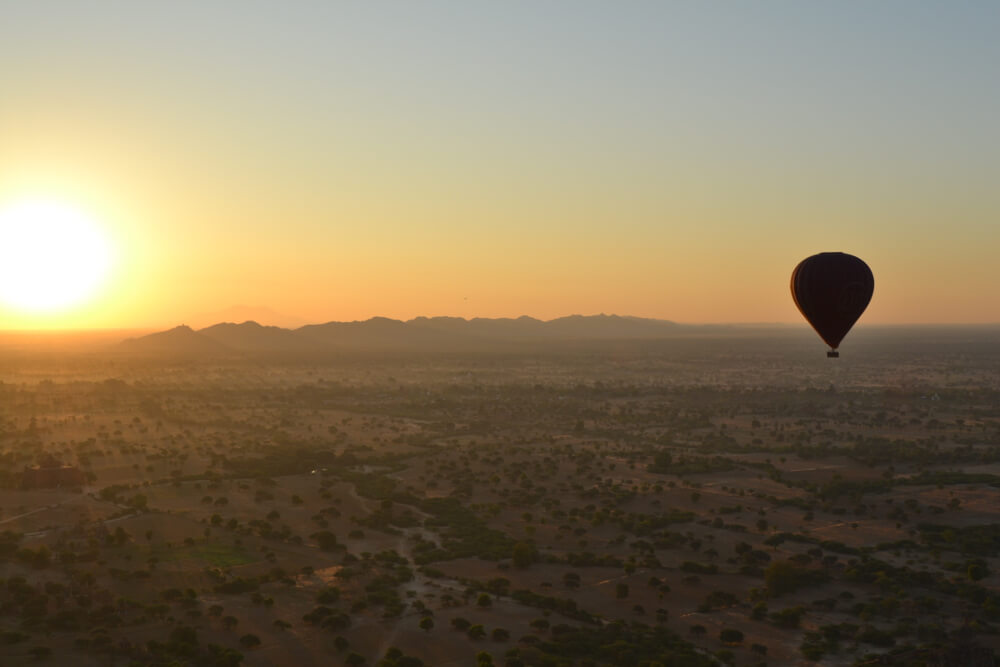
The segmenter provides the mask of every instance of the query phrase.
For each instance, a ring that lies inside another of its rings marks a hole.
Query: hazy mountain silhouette
[[[594,316],[574,315],[556,319],[544,323],[548,335],[559,338],[656,338],[677,332],[678,325],[671,321],[601,314]]]
[[[266,326],[274,326],[293,329],[310,323],[301,318],[284,314],[264,306],[236,305],[215,312],[198,314],[186,320],[197,330],[218,323],[237,323],[251,321]]]
[[[322,352],[348,352],[354,350],[442,351],[505,348],[512,345],[536,342],[658,339],[700,329],[662,320],[601,314],[593,316],[576,315],[545,321],[529,317],[491,319],[487,318],[419,317],[406,322],[377,316],[366,321],[336,322],[308,325],[293,330],[246,321],[240,324],[221,323],[196,331],[185,326],[122,342],[121,350],[130,354],[185,356],[229,356],[250,353],[284,355],[299,355]]]
[[[382,317],[375,317],[365,321],[339,322],[303,326],[294,332],[302,341],[314,346],[326,347],[333,346],[340,348],[393,348],[410,349],[417,347],[445,345],[451,337],[444,332],[414,326],[410,323]]]
[[[263,326],[254,321],[247,321],[240,324],[230,323],[221,323],[199,330],[197,333],[234,350],[247,351],[273,350],[279,351],[294,347],[302,341],[293,331],[275,326]]]
[[[232,348],[186,326],[182,325],[172,329],[136,338],[128,338],[119,345],[119,351],[129,356],[195,358],[211,358],[232,356],[234,352]]]

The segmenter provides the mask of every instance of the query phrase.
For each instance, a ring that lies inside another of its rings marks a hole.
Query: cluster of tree
[[[684,561],[680,567],[682,571],[698,575],[713,575],[718,573],[718,566],[712,563],[703,563],[692,561]]]
[[[231,477],[243,479],[269,478],[275,476],[292,475],[308,473],[320,467],[330,470],[341,470],[357,463],[357,457],[347,452],[340,455],[327,444],[307,445],[303,443],[289,443],[288,445],[271,447],[262,456],[233,458],[221,457],[220,463],[228,469]]]
[[[415,657],[406,655],[399,649],[394,647],[387,650],[385,655],[376,665],[376,667],[424,667],[425,663],[421,660]]]
[[[822,570],[804,567],[788,560],[773,561],[765,570],[764,575],[766,590],[769,596],[776,597],[794,592],[801,588],[823,584],[830,580],[830,575]]]
[[[539,664],[564,664],[570,661],[582,667],[637,667],[641,665],[684,665],[688,667],[707,667],[718,664],[715,659],[698,651],[694,646],[663,627],[651,627],[641,624],[617,621],[598,626],[577,627],[565,625],[552,626],[547,640],[531,642],[528,646],[509,652],[506,664],[517,667]]]
[[[930,547],[952,550],[965,554],[981,556],[994,556],[1000,552],[1000,524],[990,524],[970,526],[949,526],[929,524],[918,524],[917,529],[924,544]]]
[[[983,615],[984,621],[994,621],[1000,618],[1000,594],[979,584],[967,577],[950,577],[943,573],[923,570],[915,570],[905,566],[898,567],[872,557],[866,556],[849,563],[844,573],[849,580],[869,584],[875,584],[884,590],[897,591],[910,596],[915,589],[924,589],[945,595],[954,596],[971,603],[967,608],[976,610]]]
[[[732,460],[721,456],[705,457],[682,456],[675,459],[670,451],[661,451],[655,455],[652,463],[647,466],[647,471],[658,474],[688,475],[693,474],[705,474],[730,471],[737,467]]]
[[[574,600],[541,595],[522,588],[511,593],[511,598],[524,605],[553,611],[566,617],[592,624],[598,623],[597,619],[587,611],[579,608]]]
[[[420,510],[431,515],[424,523],[428,528],[444,530],[442,545],[413,557],[418,564],[425,564],[437,561],[471,557],[477,557],[493,560],[498,560],[509,557],[513,551],[514,542],[509,536],[491,528],[459,499],[452,497],[429,498],[419,502],[418,506]]]
[[[343,612],[338,611],[325,605],[320,605],[304,615],[301,619],[308,624],[317,626],[334,631],[345,629],[351,626],[351,619],[349,615]]]
[[[147,642],[146,651],[136,651],[134,656],[144,664],[156,667],[165,667],[178,664],[188,664],[194,667],[238,667],[245,657],[236,650],[212,644],[202,647],[199,642],[196,630],[190,627],[181,626],[173,629],[165,642],[154,640]]]

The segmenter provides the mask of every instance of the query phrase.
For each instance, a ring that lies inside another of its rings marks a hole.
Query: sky
[[[1000,322],[1000,74],[1000,2],[572,1],[194,2],[0,0],[0,210],[30,198],[60,201],[96,222],[114,250],[104,283],[88,300],[53,312],[0,305],[0,328],[160,328],[239,304],[259,305],[311,322],[428,315],[544,318],[605,312],[693,322],[802,322],[789,294],[789,275],[800,259],[821,251],[845,251],[865,259],[875,274],[876,290],[863,324]]]

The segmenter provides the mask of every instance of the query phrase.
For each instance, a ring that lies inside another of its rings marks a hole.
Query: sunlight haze
[[[864,258],[875,274],[875,295],[863,324],[998,322],[1000,170],[999,4],[987,2],[772,3],[636,2],[95,3],[41,1],[0,4],[0,211],[32,198],[57,200],[93,219],[116,250],[115,268],[87,300],[51,313],[3,303],[0,328],[162,327],[250,302],[308,322],[430,315],[548,318],[605,312],[690,322],[802,322],[787,289],[791,271],[802,258],[823,251],[844,251]]]

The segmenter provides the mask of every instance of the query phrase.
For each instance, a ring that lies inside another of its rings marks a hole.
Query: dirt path
[[[15,516],[0,520],[0,524],[4,524],[10,522],[29,516],[48,510],[57,508],[63,503],[58,503],[53,505],[49,505],[26,512]]]

